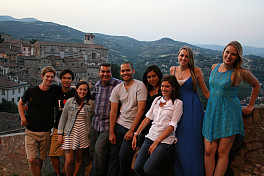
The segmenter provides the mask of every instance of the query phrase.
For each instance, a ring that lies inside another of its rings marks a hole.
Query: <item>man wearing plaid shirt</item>
[[[121,80],[112,77],[111,69],[111,65],[108,63],[101,63],[99,70],[100,81],[95,84],[95,115],[92,120],[91,136],[90,149],[90,154],[93,159],[93,164],[92,168],[91,175],[96,176],[106,175],[108,162],[110,142],[109,141],[109,118],[111,106],[111,103],[109,99],[112,91],[115,86],[122,82]]]

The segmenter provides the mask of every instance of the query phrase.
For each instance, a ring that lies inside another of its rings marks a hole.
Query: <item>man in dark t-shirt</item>
[[[71,84],[74,79],[74,73],[69,69],[65,69],[63,70],[62,70],[59,76],[61,81],[62,86],[59,91],[56,98],[56,104],[55,108],[56,112],[56,117],[53,132],[51,139],[51,143],[49,153],[50,159],[52,163],[54,170],[55,171],[57,176],[61,175],[65,175],[65,168],[64,166],[61,174],[60,172],[60,163],[59,156],[63,156],[65,151],[61,149],[61,145],[59,144],[58,143],[58,133],[57,133],[59,121],[65,104],[67,100],[68,99],[74,96],[76,91],[75,89],[71,88]]]
[[[18,104],[18,108],[21,120],[21,125],[26,127],[25,134],[25,146],[27,157],[32,175],[41,175],[41,171],[44,159],[46,159],[49,146],[50,142],[50,132],[53,127],[54,123],[54,112],[55,100],[58,90],[58,86],[52,85],[55,75],[55,70],[52,66],[47,66],[42,69],[41,75],[42,83],[38,86],[27,89]],[[28,102],[28,113],[25,117],[24,106]]]

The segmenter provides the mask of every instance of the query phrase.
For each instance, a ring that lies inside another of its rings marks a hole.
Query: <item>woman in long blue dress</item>
[[[180,122],[176,132],[178,141],[175,145],[175,175],[194,176],[204,176],[204,146],[202,132],[202,125],[203,121],[204,113],[199,97],[197,93],[198,85],[206,99],[208,99],[210,93],[205,85],[203,75],[200,68],[194,66],[193,52],[190,47],[184,46],[179,50],[178,55],[179,66],[174,66],[170,68],[170,74],[175,76],[180,85],[181,96],[183,103],[183,115]]]
[[[253,109],[255,101],[259,93],[260,85],[258,81],[250,71],[241,67],[243,52],[241,44],[236,41],[232,41],[224,48],[223,55],[223,63],[213,65],[209,81],[210,91],[210,95],[207,106],[203,124],[203,132],[205,148],[205,171],[207,176],[216,175],[224,175],[228,165],[228,156],[236,135],[240,135],[244,136],[244,130],[242,116],[242,112],[247,115],[251,113]],[[245,81],[253,87],[251,97],[248,105],[241,112],[241,107],[240,102],[237,96],[237,88],[242,81]],[[217,163],[215,163],[215,158],[216,150],[218,155]]]

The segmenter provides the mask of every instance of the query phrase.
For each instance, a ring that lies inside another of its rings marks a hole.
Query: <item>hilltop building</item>
[[[25,90],[30,86],[28,83],[19,81],[17,77],[14,79],[13,80],[11,76],[8,77],[0,74],[0,104],[4,98],[5,99],[8,101],[11,101],[16,104],[18,104],[18,102],[22,96]]]
[[[95,37],[96,36],[91,33],[84,35],[84,43],[73,43],[57,42],[41,41],[37,41],[33,44],[28,41],[22,40],[11,39],[11,35],[5,35],[5,41],[0,46],[0,57],[1,65],[12,62],[16,61],[19,66],[16,71],[13,71],[13,73],[17,73],[24,82],[25,80],[29,81],[31,85],[38,85],[41,81],[40,75],[42,67],[49,66],[53,66],[58,74],[63,68],[68,68],[72,69],[75,74],[75,83],[81,80],[86,80],[91,82],[95,82],[100,79],[98,75],[99,69],[99,65],[103,62],[108,62],[108,48],[98,45],[94,43]]]

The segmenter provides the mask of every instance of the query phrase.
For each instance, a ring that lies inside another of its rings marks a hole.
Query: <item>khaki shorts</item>
[[[51,139],[51,143],[49,152],[49,156],[64,156],[64,150],[61,149],[61,145],[59,144],[58,143],[58,134],[57,131],[59,130],[54,128],[53,133]]]
[[[27,159],[38,158],[42,159],[43,160],[47,158],[47,153],[49,148],[50,142],[50,131],[48,132],[34,132],[27,129],[25,131],[25,146],[27,157]]]

